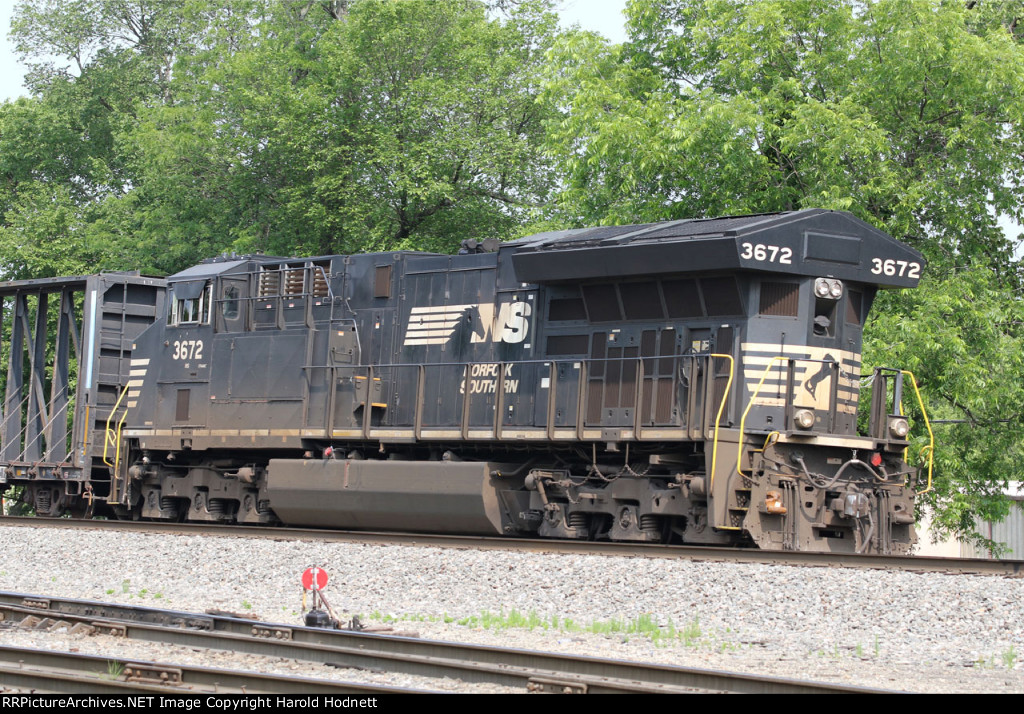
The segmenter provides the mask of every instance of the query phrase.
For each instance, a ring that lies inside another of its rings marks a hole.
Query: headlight
[[[799,409],[794,415],[794,421],[797,427],[803,430],[809,430],[814,426],[815,420],[815,415],[811,410],[805,409]]]
[[[841,281],[829,278],[816,278],[814,290],[817,297],[824,298],[839,299],[843,294],[843,285]]]
[[[895,438],[902,440],[909,434],[910,428],[908,420],[902,417],[890,417],[888,428],[891,435]]]

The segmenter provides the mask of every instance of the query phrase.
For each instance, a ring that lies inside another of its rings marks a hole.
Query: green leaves
[[[16,215],[29,204],[17,200],[22,186],[38,180],[65,191],[71,236],[82,245],[95,244],[118,266],[170,273],[225,249],[306,255],[413,247],[453,252],[465,237],[511,237],[525,221],[543,216],[543,206],[554,181],[540,148],[547,106],[538,102],[538,72],[555,35],[556,20],[545,1],[519,3],[500,20],[490,18],[480,2],[437,3],[426,0],[298,3],[275,0],[228,0],[215,6],[193,0],[147,3],[106,0],[84,3],[23,0],[19,5],[13,33],[23,55],[36,63],[31,74],[34,99],[8,108],[0,126],[0,166],[8,166],[7,203],[0,191],[0,225],[23,222],[39,213]],[[28,262],[20,271],[50,270]]]
[[[339,21],[312,8],[304,15],[272,2],[247,39],[228,47],[215,35],[206,54],[179,64],[182,76],[170,86],[179,106],[144,110],[139,128],[129,136],[147,209],[142,232],[155,235],[198,221],[193,244],[281,254],[326,254],[413,247],[453,252],[464,237],[507,237],[544,199],[550,183],[539,148],[543,107],[536,103],[536,68],[554,31],[554,20],[543,3],[524,3],[504,22],[489,19],[480,3],[417,2],[356,2]]]
[[[0,270],[7,279],[77,275],[92,272],[91,264],[95,257],[88,248],[78,240],[78,213],[66,189],[60,186],[53,187],[36,182],[24,187],[10,205],[15,219],[8,225],[0,226]]]
[[[904,239],[917,240],[931,261],[954,262],[961,243],[990,257],[1009,257],[994,215],[1018,216],[1024,141],[1019,122],[1024,104],[1024,61],[1020,47],[1000,24],[978,28],[975,17],[961,3],[828,1],[756,2],[677,0],[636,0],[628,6],[633,41],[615,49],[594,36],[561,43],[547,74],[549,97],[566,113],[548,134],[549,150],[567,177],[567,189],[557,198],[567,219],[577,224],[823,206],[848,209]]]
[[[534,75],[554,29],[554,19],[541,4],[523,4],[505,24],[487,19],[482,5],[467,3],[400,2],[355,4],[347,22],[332,25],[321,41],[322,60],[310,76],[311,86],[304,98],[318,106],[326,98],[320,132],[298,132],[300,151],[329,177],[345,177],[345,190],[338,194],[334,180],[313,181],[318,198],[326,204],[339,195],[345,199],[336,221],[340,249],[411,247],[410,239],[422,248],[453,251],[464,236],[507,236],[544,196],[549,182],[538,147],[544,108],[537,104]]]
[[[1024,335],[1024,307],[1019,298],[1007,292],[998,273],[986,265],[967,269],[932,273],[917,290],[880,295],[866,333],[864,363],[906,367],[916,374],[926,399],[930,418],[941,422],[933,427],[938,441],[936,451],[936,489],[925,501],[934,509],[939,530],[973,534],[975,515],[996,521],[1007,513],[1008,502],[1000,496],[1011,480],[1017,479],[1017,465],[1022,457],[1020,436],[1024,418],[1024,353],[1021,349]]]

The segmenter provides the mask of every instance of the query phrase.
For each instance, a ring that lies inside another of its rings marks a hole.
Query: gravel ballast
[[[299,576],[310,565],[322,566],[331,577],[326,593],[338,617],[357,615],[368,624],[388,623],[428,638],[480,643],[917,691],[1024,692],[1024,579],[1012,578],[630,558],[238,538],[1,527],[0,590],[125,603],[201,612],[210,609],[236,612],[270,622],[301,624],[302,594]],[[46,646],[93,651],[122,644],[93,637]],[[2,629],[0,643],[21,645],[28,634]]]

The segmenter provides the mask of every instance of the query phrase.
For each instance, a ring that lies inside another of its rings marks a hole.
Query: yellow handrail
[[[121,437],[122,435],[123,425],[127,417],[128,407],[126,406],[121,418],[118,423],[116,434],[116,443],[114,467],[114,473],[116,477],[119,466],[120,460],[120,448],[122,441]]]
[[[901,373],[910,377],[915,393],[930,439],[929,444],[922,448],[919,454],[920,459],[924,457],[925,452],[927,452],[928,464],[928,481],[927,486],[924,490],[917,493],[918,496],[928,492],[932,489],[932,484],[934,453],[934,436],[918,387],[915,376],[908,370],[901,370]]]
[[[713,449],[711,471],[711,475],[708,488],[709,492],[712,492],[717,460],[717,450],[720,419],[725,407],[734,377],[734,370],[735,362],[732,355],[711,353],[710,356],[720,358],[728,359],[730,364],[728,380],[718,412],[716,416],[713,440]],[[711,375],[713,385],[713,366],[712,364]]]
[[[111,468],[111,488],[107,498],[109,503],[121,503],[121,496],[117,492],[117,482],[120,457],[121,436],[124,423],[127,417],[128,408],[127,404],[118,422],[116,432],[112,432],[110,426],[111,419],[115,416],[122,400],[129,390],[129,385],[126,385],[111,411],[106,423],[103,460],[106,465]],[[115,458],[113,463],[108,462],[107,451],[112,439],[115,445]]]
[[[928,483],[926,488],[917,495],[922,495],[932,489],[934,454],[934,436],[919,390],[915,376],[909,370],[901,370],[902,374],[909,376],[929,435],[929,444],[922,448],[918,456],[924,458],[927,453],[928,465]],[[741,418],[740,427],[739,443],[737,457],[737,471],[741,476],[745,475],[742,470],[743,438],[745,431],[745,420],[756,399],[763,384],[776,361],[793,359],[782,355],[771,358],[755,389]],[[902,415],[902,405],[895,405]],[[767,447],[767,438],[765,443]]]
[[[764,382],[776,361],[787,360],[792,359],[784,356],[776,356],[771,359],[765,369],[763,374],[756,387],[741,418],[738,450],[737,457],[737,471],[740,476],[744,476],[741,465],[743,450],[743,438],[745,430],[745,421],[748,414],[754,403]]]
[[[103,456],[103,462],[109,467],[114,468],[117,458],[115,455],[115,463],[108,462],[108,448],[111,443],[111,437],[116,435],[111,431],[111,422],[118,410],[122,401],[130,388],[126,385],[119,396],[106,421],[105,430],[105,436]],[[115,445],[117,448],[117,453],[119,453],[119,439],[115,439]],[[120,422],[122,425],[127,413],[127,408]],[[117,432],[120,433],[120,424]]]
[[[751,453],[764,453],[771,444],[776,442],[781,435],[780,431],[776,430],[770,432],[766,437],[764,443],[760,449],[753,449]]]

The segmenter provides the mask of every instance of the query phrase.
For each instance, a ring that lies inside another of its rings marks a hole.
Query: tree
[[[131,261],[136,244],[129,215],[123,209],[139,182],[124,150],[123,139],[136,128],[139,110],[170,101],[171,72],[178,56],[196,51],[207,27],[220,24],[217,16],[205,4],[184,0],[161,2],[114,0],[72,3],[49,0],[21,0],[16,7],[10,35],[30,68],[26,81],[33,98],[6,103],[0,111],[0,166],[4,180],[0,190],[0,261],[6,278],[52,275],[55,271],[81,273],[103,268],[139,267]]]
[[[550,180],[541,151],[543,107],[537,101],[536,72],[555,31],[555,19],[543,3],[523,3],[504,21],[489,19],[482,2],[354,2],[343,12],[322,12],[308,3],[274,4],[249,38],[229,49],[220,46],[178,63],[171,92],[176,102],[147,110],[130,138],[134,168],[140,179],[140,236],[153,245],[169,234],[208,253],[210,248],[289,254],[324,254],[413,247],[453,252],[464,237],[506,237],[544,201]]]
[[[557,31],[547,0],[511,3],[493,18],[482,1],[225,0],[215,6],[194,0],[97,0],[79,3],[20,0],[11,33],[32,68],[27,82],[34,95],[25,105],[6,107],[7,127],[0,123],[0,165],[12,168],[5,194],[0,186],[0,228],[20,226],[6,243],[0,234],[0,264],[25,235],[44,236],[46,225],[27,230],[34,215],[19,192],[41,195],[33,183],[40,180],[68,212],[69,239],[89,267],[137,267],[152,273],[172,272],[218,252],[232,250],[305,255],[405,247],[455,251],[463,238],[513,236],[522,222],[540,212],[552,182],[540,147],[546,106],[538,102],[538,71]],[[7,267],[22,277],[51,271],[30,252],[11,256]],[[35,152],[19,155],[13,139],[39,119],[45,129]]]
[[[102,154],[97,155],[95,143],[81,140],[81,126],[71,109],[56,102],[23,98],[0,106],[0,275],[8,279],[84,273],[95,256],[92,251],[78,240],[83,221],[83,210],[89,206],[93,196],[93,177],[109,173]]]
[[[930,417],[941,422],[932,427],[936,435],[934,492],[927,495],[939,530],[973,536],[976,516],[998,521],[1009,512],[1010,501],[1003,496],[1009,481],[1020,479],[1021,426],[1024,421],[1024,389],[1020,383],[1024,366],[1024,303],[1002,286],[996,272],[984,263],[970,267],[943,272],[941,279],[926,279],[918,289],[882,296],[885,305],[875,309],[865,328],[868,337],[865,362],[901,366],[915,374],[925,396]],[[920,426],[922,421],[916,405],[908,398],[909,413]]]
[[[946,527],[964,532],[972,515],[996,516],[1003,510],[992,496],[1016,474],[1024,400],[1017,359],[1024,347],[1019,331],[1021,272],[997,216],[1024,219],[1024,51],[1019,43],[1019,24],[1003,4],[912,0],[808,0],[745,2],[734,0],[633,0],[628,7],[630,42],[616,48],[592,36],[574,37],[561,44],[548,76],[548,96],[562,111],[550,125],[549,150],[567,179],[557,203],[565,220],[573,224],[614,223],[818,207],[848,210],[924,252],[931,264],[919,292],[881,295],[866,334],[865,363],[914,364],[933,416],[968,420],[972,425],[944,429],[937,488],[929,497]]]

